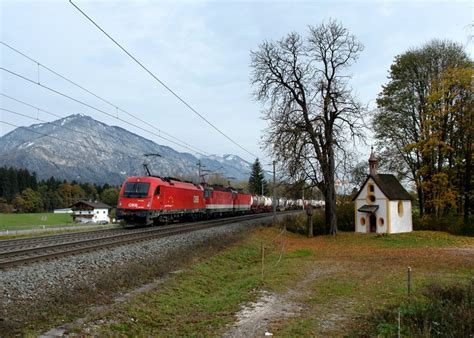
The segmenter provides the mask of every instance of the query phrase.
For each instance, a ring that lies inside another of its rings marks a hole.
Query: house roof
[[[82,201],[79,201],[70,206],[71,207],[75,207],[81,205],[79,204],[84,204],[91,207],[95,209],[109,209],[112,207],[108,205],[101,202],[93,202],[84,200],[80,200]]]
[[[406,191],[394,175],[390,174],[379,174],[375,175],[368,175],[367,178],[353,199],[354,201],[358,197],[363,188],[369,179],[372,178],[377,185],[384,194],[389,200],[411,200],[412,198],[410,194]]]

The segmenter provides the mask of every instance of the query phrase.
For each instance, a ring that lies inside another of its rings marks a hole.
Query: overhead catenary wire
[[[52,138],[73,145],[82,147],[85,145],[78,142],[69,140],[35,130],[30,127],[20,126],[6,121],[0,120],[0,123],[2,123],[13,127],[20,128],[33,133],[46,137]],[[65,129],[83,134],[90,136],[90,135],[81,131],[75,130],[67,127],[63,125],[52,122],[45,121],[19,112],[3,108],[0,107],[0,110],[20,116],[32,119],[33,120],[37,120],[44,123],[50,123],[59,127]],[[94,150],[100,153],[107,154],[115,156],[118,154],[122,155],[125,157],[130,157],[141,158],[141,154],[139,155],[122,152],[117,150],[111,151],[95,144]]]
[[[0,93],[0,95],[5,97],[9,99],[17,102],[30,107],[38,110],[48,114],[52,116],[54,116],[58,118],[64,118],[64,116],[59,115],[46,110],[30,104],[21,100],[15,98],[8,95],[4,93]]]
[[[21,116],[35,120],[45,123],[50,123],[56,126],[69,130],[73,132],[82,134],[88,136],[90,136],[90,134],[64,126],[53,121],[51,121],[51,122],[40,119],[37,117],[32,117],[26,114],[21,113],[11,110],[0,107],[0,110],[10,113],[20,116]]]
[[[105,35],[124,52],[152,77],[161,85],[174,96],[189,109],[209,125],[215,130],[222,135],[231,142],[247,153],[255,158],[259,157],[254,154],[246,149],[222,131],[194,108],[185,100],[167,85],[136,58],[129,52],[119,43],[113,38],[92,19],[75,4],[70,0],[68,1],[84,16]]]
[[[178,146],[185,148],[195,153],[202,155],[207,155],[189,147],[185,145],[180,144],[170,139],[159,134],[144,128],[136,124],[115,116],[101,109],[95,107],[85,102],[63,93],[53,88],[43,85],[45,84],[38,83],[31,79],[3,67],[0,67],[0,69],[23,80],[39,86],[52,92],[56,94],[64,97],[75,102],[83,105],[89,108],[113,118],[123,122],[136,128],[156,136]]]
[[[31,116],[0,107],[0,111],[1,110],[14,114],[32,119],[37,120],[44,123],[49,123],[67,130],[90,137],[91,135],[88,133],[78,130],[67,127],[55,121],[46,121],[39,118],[38,113],[36,117],[36,118],[31,117]],[[0,93],[0,95],[1,95],[9,99],[35,109],[37,109],[37,112],[42,111],[46,113],[60,118],[64,118],[65,117],[50,112],[38,107],[18,99],[12,97],[3,93]]]
[[[117,112],[120,111],[133,118],[156,130],[161,134],[163,134],[172,139],[181,143],[186,146],[186,149],[190,150],[195,153],[207,155],[208,157],[209,153],[178,138],[160,129],[155,127],[148,122],[150,121],[146,121],[124,109],[119,107],[110,101],[96,94],[90,90],[80,85],[76,82],[48,67],[37,60],[27,55],[19,50],[8,44],[0,40],[0,44],[1,44],[18,54],[24,57],[34,63],[38,65],[38,74],[40,67],[48,71],[80,89],[84,91],[107,104],[113,107]],[[126,122],[117,116],[110,114],[108,115],[121,121]],[[41,86],[38,75],[38,81],[31,81]]]
[[[20,128],[30,131],[30,132],[44,136],[51,137],[51,138],[66,142],[66,143],[73,144],[77,144],[73,141],[72,141],[64,139],[51,135],[50,135],[33,130],[27,127],[21,126],[14,124],[1,120],[0,119],[0,123],[2,123],[13,127]]]

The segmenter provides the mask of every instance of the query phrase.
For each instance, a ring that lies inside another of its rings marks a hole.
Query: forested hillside
[[[115,207],[118,197],[119,187],[111,186],[108,184],[101,185],[86,183],[69,182],[65,180],[61,181],[51,177],[46,180],[38,181],[36,172],[31,173],[25,169],[18,169],[10,167],[0,167],[0,212],[11,212],[15,211],[24,212],[30,212],[51,211],[57,208],[63,208],[68,207],[75,202],[82,199],[98,200]]]

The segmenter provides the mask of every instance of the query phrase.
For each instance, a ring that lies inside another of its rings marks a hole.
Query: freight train
[[[202,184],[196,184],[174,178],[154,176],[134,176],[126,179],[120,191],[117,207],[117,219],[129,225],[152,225],[165,224],[182,220],[195,220],[234,215],[263,212],[268,212],[272,210],[273,202],[270,197],[247,194],[230,187]],[[290,208],[303,208],[309,204],[315,205],[315,201],[291,200],[280,198],[277,202],[277,210],[281,211]]]

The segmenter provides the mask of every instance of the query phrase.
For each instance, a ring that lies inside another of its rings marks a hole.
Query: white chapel
[[[412,221],[412,203],[410,194],[406,191],[393,174],[377,174],[377,160],[372,150],[369,160],[369,174],[362,186],[353,199],[355,206],[355,232],[366,233],[385,233],[389,234],[394,233],[410,232],[413,230]]]

